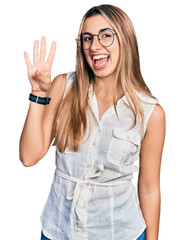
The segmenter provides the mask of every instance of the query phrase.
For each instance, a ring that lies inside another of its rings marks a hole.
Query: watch
[[[34,95],[30,93],[29,98],[29,100],[37,103],[40,104],[46,105],[50,103],[51,98],[47,97],[45,98],[37,96]]]

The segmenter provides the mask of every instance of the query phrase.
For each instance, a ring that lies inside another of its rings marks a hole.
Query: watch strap
[[[51,98],[47,97],[45,98],[37,96],[34,95],[30,93],[29,98],[29,100],[37,103],[40,104],[46,105],[50,103]]]

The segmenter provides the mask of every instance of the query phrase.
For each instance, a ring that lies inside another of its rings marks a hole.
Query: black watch
[[[46,105],[50,103],[51,98],[48,97],[44,98],[37,96],[34,95],[30,93],[29,98],[29,100],[37,103],[40,104]]]

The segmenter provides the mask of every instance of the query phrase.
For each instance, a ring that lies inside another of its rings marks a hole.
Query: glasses
[[[114,41],[114,35],[116,35],[117,34],[113,32],[113,30],[107,28],[105,29],[101,29],[99,32],[99,34],[95,34],[87,33],[86,32],[80,35],[78,39],[75,39],[77,43],[78,47],[84,50],[85,50],[89,49],[92,45],[93,41],[93,36],[97,36],[98,38],[99,43],[104,47],[108,47],[112,45]]]

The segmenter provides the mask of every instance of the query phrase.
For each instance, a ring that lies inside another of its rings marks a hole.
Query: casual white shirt
[[[141,101],[144,112],[144,132],[142,132],[141,121],[138,121],[135,127],[128,131],[132,124],[134,119],[133,113],[129,107],[125,96],[119,99],[116,105],[119,119],[117,117],[113,106],[107,109],[100,121],[96,96],[93,91],[93,85],[90,83],[89,92],[89,106],[87,114],[88,124],[88,130],[83,142],[79,151],[75,152],[66,149],[64,153],[59,152],[56,148],[56,170],[48,199],[42,213],[41,220],[43,232],[45,236],[53,240],[136,240],[142,233],[145,229],[146,225],[140,208],[136,189],[132,182],[133,173],[138,171],[138,167],[134,165],[134,162],[139,159],[142,137],[143,138],[148,120],[158,100],[137,92],[138,96],[146,102]],[[67,79],[66,92],[74,80],[75,73],[67,73]],[[90,138],[86,138],[90,130]]]

